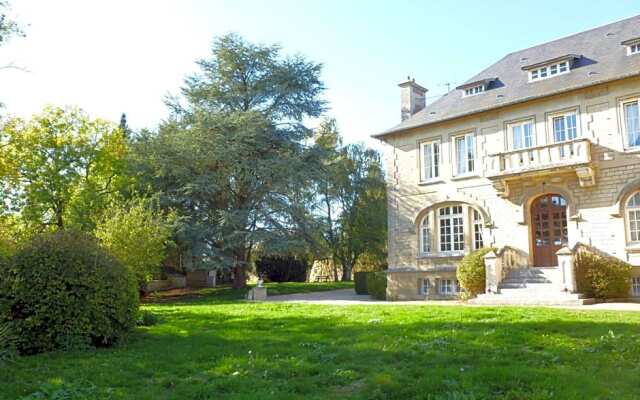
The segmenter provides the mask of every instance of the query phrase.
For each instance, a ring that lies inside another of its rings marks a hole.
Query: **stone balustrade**
[[[490,156],[488,176],[497,176],[507,174],[518,174],[523,172],[541,170],[568,166],[585,165],[591,163],[591,142],[587,139],[577,139],[569,141],[545,145],[499,153]]]

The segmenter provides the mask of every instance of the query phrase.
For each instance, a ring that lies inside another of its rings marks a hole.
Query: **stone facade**
[[[480,215],[483,246],[511,246],[527,254],[533,264],[533,244],[530,213],[532,202],[543,194],[558,194],[567,202],[568,246],[585,243],[635,265],[633,275],[640,277],[640,243],[631,241],[626,226],[625,205],[628,198],[640,189],[640,149],[626,150],[623,128],[622,101],[640,97],[640,78],[634,77],[612,82],[402,131],[384,137],[388,200],[389,251],[388,298],[401,300],[442,297],[438,290],[441,280],[455,280],[455,268],[460,259],[474,247],[475,235],[473,221]],[[448,205],[460,205],[464,221],[464,251],[440,251],[436,210]],[[475,140],[475,168],[474,173],[456,176],[454,138],[461,134],[471,134]],[[563,148],[553,142],[552,117],[566,110],[575,110],[577,117],[577,139]],[[524,119],[533,121],[535,145],[526,152],[517,153],[510,150],[508,127],[513,123]],[[437,179],[425,180],[420,144],[434,139],[439,140],[439,175]],[[421,244],[421,224],[429,214],[429,252]],[[509,168],[510,159],[519,158],[519,164],[527,164],[527,169]],[[431,291],[425,296],[422,285],[424,279],[429,279]],[[542,162],[541,154],[548,158],[548,163]]]

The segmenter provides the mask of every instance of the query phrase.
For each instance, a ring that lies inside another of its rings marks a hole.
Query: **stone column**
[[[500,277],[501,271],[499,271],[498,258],[494,250],[490,250],[484,257],[485,270],[486,276],[485,281],[486,283],[485,292],[495,294],[499,292],[498,286],[500,282]]]
[[[562,279],[562,290],[572,293],[576,292],[576,282],[574,270],[574,259],[573,254],[569,248],[565,246],[560,249],[556,253],[558,259],[558,263]]]

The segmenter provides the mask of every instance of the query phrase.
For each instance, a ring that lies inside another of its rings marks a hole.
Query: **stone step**
[[[545,285],[552,284],[551,282],[545,281],[527,281],[523,282],[513,281],[504,281],[500,283],[499,287],[502,288],[517,288],[526,287],[530,285]]]
[[[546,300],[526,298],[514,298],[495,296],[495,298],[480,298],[472,299],[468,301],[470,304],[481,305],[529,305],[552,306],[575,306],[593,304],[593,299],[546,299]]]
[[[533,267],[528,267],[510,270],[505,278],[498,287],[500,293],[488,294],[481,294],[477,298],[469,300],[469,304],[504,305],[573,305],[590,304],[594,299],[585,299],[582,294],[563,292],[561,286],[552,282],[557,281],[558,267],[547,267],[543,268]]]
[[[568,294],[550,294],[546,296],[507,295],[503,294],[483,294],[473,299],[468,300],[470,304],[503,305],[576,305],[593,304],[594,299],[586,299],[583,295],[567,293]]]

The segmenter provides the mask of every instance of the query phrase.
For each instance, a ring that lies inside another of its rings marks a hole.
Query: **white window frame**
[[[431,285],[431,284],[428,278],[424,278],[421,280],[420,291],[421,295],[428,296],[430,291]]]
[[[553,113],[549,115],[548,120],[550,132],[550,143],[562,143],[580,138],[582,136],[581,132],[580,113],[578,108],[575,108],[567,110]],[[560,140],[559,141],[556,135],[555,124],[556,119],[562,119],[564,126],[564,139]],[[575,116],[575,137],[570,138],[568,125],[567,121],[570,116]]]
[[[511,122],[507,124],[508,146],[508,150],[522,150],[532,148],[537,145],[536,137],[535,124],[535,120],[532,118],[528,118],[522,120]],[[520,128],[521,133],[522,147],[516,147],[515,133],[514,132],[515,128]],[[525,130],[525,126],[530,126],[530,143],[528,146],[526,142]]]
[[[542,66],[529,71],[529,82],[533,82],[546,79],[560,75],[566,74],[571,71],[571,66],[569,60],[564,61],[560,62]]]
[[[480,94],[485,92],[486,89],[484,83],[483,85],[479,85],[468,88],[464,90],[464,97],[468,97]]]
[[[463,204],[454,204],[437,208],[438,232],[438,248],[440,253],[451,253],[455,254],[459,253],[464,254],[465,248],[465,240],[464,236],[465,228],[465,224]],[[449,213],[442,212],[448,209]]]
[[[472,238],[472,245],[475,251],[484,247],[483,228],[483,216],[479,211],[474,208],[469,208],[471,216],[471,224],[473,237]]]
[[[477,154],[475,132],[468,132],[461,134],[456,134],[452,136],[452,156],[454,172],[454,176],[459,176],[472,175],[476,173],[476,166]],[[458,142],[461,138],[464,140],[465,153],[464,164],[460,164],[460,161],[458,151]],[[469,143],[471,143],[472,148],[470,153],[469,150]],[[461,165],[464,165],[464,171],[460,170]]]
[[[640,144],[636,145],[631,145],[629,128],[627,124],[627,106],[635,104],[638,108],[638,112],[640,116],[640,98],[628,98],[621,101],[620,102],[622,130],[623,134],[623,141],[625,150],[640,150]],[[639,136],[635,139],[640,142],[640,130],[636,134]],[[638,123],[640,127],[640,120]]]
[[[632,280],[632,295],[636,297],[640,297],[640,277],[633,277]]]
[[[430,213],[427,213],[422,219],[420,226],[420,250],[421,254],[428,254],[432,252],[432,237],[431,222]]]
[[[640,191],[636,191],[627,198],[625,202],[625,221],[628,243],[637,245],[640,244]]]
[[[425,141],[420,143],[420,182],[428,182],[440,180],[442,160],[442,148],[440,139],[432,139],[434,140]],[[426,165],[427,159],[425,151],[429,151],[430,158],[429,159],[433,161],[429,166]],[[426,174],[428,170],[430,174]]]
[[[637,43],[633,43],[626,46],[627,50],[627,55],[630,56],[640,54],[640,42],[635,42]]]
[[[455,294],[454,281],[453,279],[443,279],[439,280],[439,286],[438,288],[439,294],[444,295],[453,295]]]

